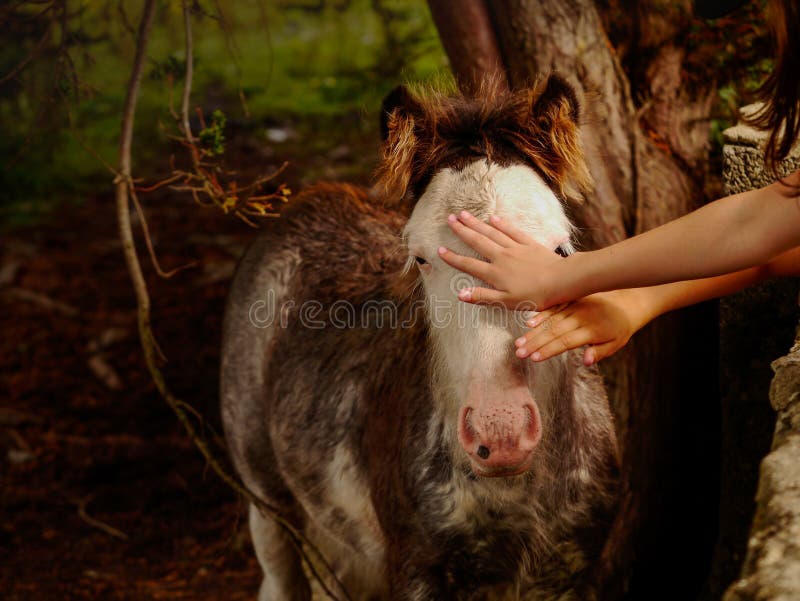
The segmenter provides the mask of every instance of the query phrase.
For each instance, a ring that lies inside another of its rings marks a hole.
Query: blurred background
[[[197,3],[194,11],[195,69],[192,106],[200,106],[207,114],[220,109],[227,116],[227,135],[246,137],[260,155],[253,157],[264,169],[289,157],[296,146],[312,151],[333,149],[375,135],[375,120],[382,96],[401,80],[426,80],[447,73],[447,63],[425,3],[411,0],[353,0],[287,3],[238,1]],[[4,125],[0,149],[4,158],[0,179],[4,223],[24,223],[67,198],[80,199],[108,184],[107,170],[85,146],[113,165],[116,161],[121,111],[130,73],[141,6],[136,2],[69,2],[65,17],[58,2],[6,2],[2,8],[4,46],[1,56],[4,76],[0,99],[0,112]],[[165,169],[172,149],[168,135],[176,133],[170,107],[179,109],[185,66],[181,2],[166,2],[159,7],[148,51],[136,128],[136,171],[149,179]],[[357,162],[375,159],[372,153],[342,147],[333,160],[356,158]],[[332,175],[319,165],[310,173],[303,164],[306,180]]]
[[[135,302],[124,262],[115,218],[111,166],[117,166],[121,117],[143,3],[124,0],[0,2],[0,371],[0,599],[253,599],[261,575],[248,542],[244,505],[209,469],[157,392],[146,369],[137,337]],[[192,3],[195,72],[191,98],[190,126],[225,178],[225,190],[263,178],[268,214],[277,213],[301,186],[327,178],[367,184],[379,156],[378,112],[383,95],[404,80],[453,87],[450,64],[427,3],[419,0],[199,0]],[[135,122],[132,169],[153,247],[164,270],[186,268],[165,279],[149,264],[144,265],[153,303],[153,328],[166,361],[162,365],[170,387],[196,411],[198,428],[210,439],[218,427],[217,375],[220,323],[227,286],[238,257],[257,231],[258,215],[172,189],[172,174],[191,165],[190,150],[181,139],[179,114],[186,62],[181,1],[158,2]],[[696,183],[695,204],[721,196],[721,131],[735,122],[738,108],[771,68],[770,47],[760,1],[716,22],[694,19],[687,4],[599,0],[595,3],[610,48],[618,57],[643,132],[651,144],[680,163],[682,153],[648,116],[654,77],[648,65],[657,58],[665,35],[682,54],[676,77],[687,90],[703,90],[702,166],[683,164]],[[708,556],[691,585],[712,597],[736,572],[735,564],[716,576],[720,582],[704,585]],[[734,534],[741,551],[745,544],[746,523]]]

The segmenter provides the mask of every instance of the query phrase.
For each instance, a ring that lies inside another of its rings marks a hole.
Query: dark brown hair
[[[434,171],[446,167],[459,167],[481,156],[501,164],[519,162],[531,165],[562,198],[572,198],[591,185],[583,156],[579,133],[580,106],[574,90],[561,76],[553,74],[524,89],[511,91],[492,76],[485,79],[475,95],[450,97],[434,91],[414,94],[402,85],[392,91],[383,102],[381,129],[384,138],[383,159],[376,173],[375,189],[386,204],[398,206],[413,204]]]
[[[776,172],[778,163],[787,157],[793,146],[800,136],[800,0],[769,0],[768,16],[774,37],[776,58],[774,69],[758,90],[758,99],[763,102],[763,107],[748,120],[750,124],[770,132],[765,149],[765,163],[771,171]]]

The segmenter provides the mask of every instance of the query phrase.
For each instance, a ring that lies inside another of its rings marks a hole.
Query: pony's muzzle
[[[515,395],[509,395],[513,398],[505,398],[498,401],[485,400],[477,407],[465,405],[459,413],[458,434],[459,442],[469,457],[474,473],[479,476],[494,477],[517,475],[526,471],[530,467],[535,449],[541,439],[541,421],[538,408],[532,398],[528,395],[527,403],[516,402]]]

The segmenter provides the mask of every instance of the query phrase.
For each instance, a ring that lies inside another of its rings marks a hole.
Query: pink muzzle
[[[459,442],[469,456],[473,470],[477,476],[497,477],[518,475],[526,471],[530,466],[534,450],[540,441],[542,433],[540,414],[537,405],[526,386],[519,385],[510,388],[500,389],[492,387],[484,388],[472,386],[466,402],[459,412],[458,433]]]

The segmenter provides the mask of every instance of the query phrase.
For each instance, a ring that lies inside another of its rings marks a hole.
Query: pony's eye
[[[569,253],[561,246],[559,246],[553,251],[557,254],[563,257],[567,257]]]
[[[413,256],[414,259],[420,272],[425,275],[429,274],[432,270],[432,266],[427,260],[420,256]]]

